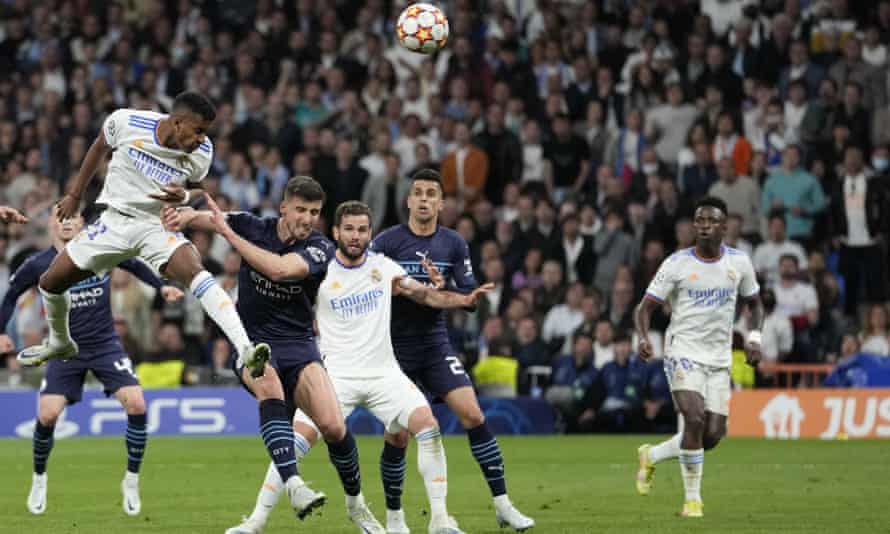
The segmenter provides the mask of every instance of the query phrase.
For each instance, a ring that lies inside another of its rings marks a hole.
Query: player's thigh
[[[382,422],[387,432],[394,434],[404,429],[408,430],[413,433],[428,427],[431,423],[428,419],[426,427],[413,429],[409,426],[416,411],[425,409],[429,410],[429,405],[426,398],[416,385],[401,371],[394,371],[386,376],[364,381],[366,389],[366,405],[368,409],[376,418]]]
[[[355,404],[355,395],[348,391],[343,392],[345,398],[339,399],[333,382],[322,365],[317,362],[311,362],[302,369],[293,392],[294,403],[313,420],[326,439],[340,440],[345,430],[344,415],[341,410],[340,402]]]
[[[686,423],[693,427],[702,425],[705,411],[705,396],[707,385],[707,376],[703,367],[693,361],[683,358],[665,357],[664,365],[666,375],[677,410],[683,416]]]
[[[730,370],[721,368],[717,369],[712,368],[708,370],[706,379],[705,402],[705,411],[722,416],[725,418],[729,416],[729,408],[731,393],[731,379]]]
[[[67,404],[67,400],[64,395],[56,394],[41,394],[39,400],[38,418],[41,423],[46,426],[51,426],[55,424]]]
[[[106,210],[96,221],[86,227],[66,245],[65,251],[73,264],[82,272],[99,273],[104,273],[110,270],[126,259],[132,258],[138,254],[138,249],[135,244],[138,235],[134,229],[135,218],[129,218],[110,210]]]
[[[161,273],[181,283],[187,287],[195,276],[203,269],[200,256],[195,248],[187,238],[180,232],[172,232],[164,229],[160,221],[143,222],[142,228],[143,234],[139,242],[139,253],[140,257]]]
[[[105,350],[99,351],[90,357],[88,361],[90,370],[103,385],[104,392],[107,396],[114,395],[123,403],[127,413],[140,413],[145,411],[144,402],[141,389],[130,358],[119,347],[113,347]],[[124,399],[128,399],[128,403],[124,403]],[[133,391],[138,389],[138,394]]]
[[[41,396],[48,395],[58,395],[64,397],[69,405],[81,401],[84,382],[88,366],[84,361],[78,358],[73,358],[68,360],[51,360],[47,363],[44,378],[41,384],[40,392]]]

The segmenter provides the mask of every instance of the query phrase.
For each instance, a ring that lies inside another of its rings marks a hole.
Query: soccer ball
[[[419,53],[430,54],[442,48],[446,44],[449,33],[449,23],[442,10],[432,4],[418,3],[409,6],[403,10],[397,20],[396,30],[399,41],[406,49]]]

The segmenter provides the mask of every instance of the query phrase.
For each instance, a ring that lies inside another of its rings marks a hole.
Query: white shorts
[[[725,416],[729,416],[729,404],[731,393],[730,368],[709,366],[686,358],[675,358],[664,356],[664,369],[671,391],[692,391],[700,394],[704,398],[706,411]]]
[[[77,267],[100,275],[109,271],[123,261],[138,256],[160,273],[177,248],[190,243],[181,233],[168,231],[163,228],[159,218],[148,216],[139,217],[126,215],[112,208],[107,208],[95,222],[86,227],[68,243],[66,250]]]
[[[362,377],[350,378],[329,376],[339,401],[344,418],[348,417],[357,406],[365,407],[383,424],[387,432],[395,433],[408,428],[408,419],[416,409],[430,406],[426,398],[417,387],[400,369],[385,376],[372,378]],[[293,420],[302,422],[318,430],[316,426],[302,410],[297,410]]]

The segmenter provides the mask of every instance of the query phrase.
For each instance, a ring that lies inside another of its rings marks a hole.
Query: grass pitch
[[[675,517],[682,505],[682,485],[676,461],[660,464],[651,495],[639,498],[635,493],[636,447],[644,441],[655,442],[658,436],[553,437],[498,438],[505,453],[509,494],[520,509],[537,520],[536,533],[671,532],[713,532],[890,533],[890,493],[886,485],[890,475],[890,444],[878,441],[769,441],[729,439],[706,456],[703,485],[706,518],[697,521]],[[0,464],[4,466],[0,492],[0,533],[222,533],[251,510],[268,461],[259,438],[150,438],[142,475],[142,515],[133,519],[123,514],[119,486],[126,463],[123,437],[58,440],[50,458],[48,508],[44,516],[31,516],[24,507],[31,480],[31,451],[29,440],[0,439]],[[490,495],[463,436],[446,439],[449,473],[449,508],[468,534],[505,533],[496,526]],[[303,462],[302,475],[313,487],[327,493],[330,501],[320,514],[298,522],[282,498],[269,523],[266,534],[305,532],[321,534],[357,532],[347,518],[339,482],[323,448],[317,448]],[[379,520],[385,519],[378,465],[381,439],[364,437],[359,440],[364,492]],[[411,445],[404,501],[409,525],[416,534],[427,532],[426,499]]]

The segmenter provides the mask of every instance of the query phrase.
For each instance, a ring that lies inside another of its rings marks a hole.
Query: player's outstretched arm
[[[14,208],[6,206],[0,206],[0,222],[7,223],[11,223],[24,224],[28,222],[28,218],[22,214]]]
[[[190,207],[183,207],[163,206],[161,213],[161,218],[164,228],[169,231],[180,232],[190,229],[212,232],[216,232],[216,227],[212,219],[213,212],[206,210],[196,210]]]
[[[290,280],[300,280],[310,275],[310,266],[304,258],[296,253],[289,253],[281,255],[263,249],[253,244],[236,233],[229,225],[224,214],[210,196],[205,194],[210,212],[210,221],[213,225],[213,230],[224,237],[242,257],[252,267],[273,281]]]
[[[638,347],[638,355],[644,360],[648,360],[654,356],[653,348],[649,338],[649,332],[651,316],[654,310],[661,304],[647,294],[636,307],[633,314],[635,329],[639,338]]]
[[[466,295],[454,292],[438,290],[424,285],[410,277],[405,276],[393,278],[393,295],[406,297],[420,304],[441,309],[474,307],[482,295],[493,289],[494,285],[489,283],[483,285]]]
[[[111,149],[106,141],[104,132],[100,132],[86,154],[77,175],[68,184],[65,189],[65,194],[57,204],[56,215],[61,220],[72,218],[78,212],[80,204],[86,189],[99,166]]]

